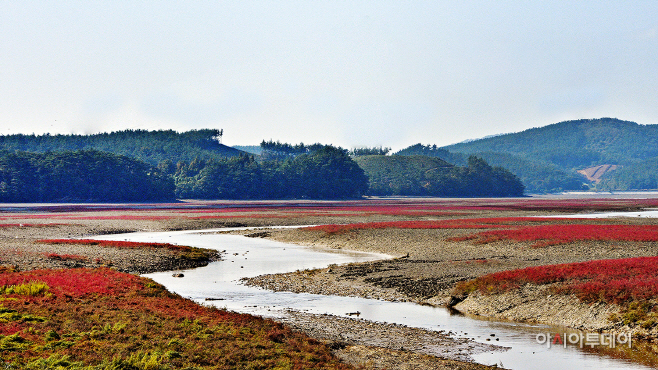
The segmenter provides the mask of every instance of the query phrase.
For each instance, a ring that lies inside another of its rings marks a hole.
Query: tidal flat
[[[247,282],[274,290],[350,295],[398,301],[407,301],[440,306],[448,302],[457,283],[492,273],[527,267],[603,259],[654,256],[658,248],[654,240],[599,239],[563,240],[541,236],[534,240],[516,240],[512,234],[500,236],[496,239],[481,239],[479,233],[551,225],[629,225],[642,227],[654,225],[653,220],[637,218],[548,220],[537,216],[616,211],[631,211],[655,207],[658,203],[650,199],[633,199],[596,201],[519,198],[515,199],[375,199],[339,202],[190,202],[144,205],[16,205],[8,206],[0,216],[0,264],[18,270],[93,267],[108,267],[121,271],[137,273],[186,269],[206,263],[222,255],[208,255],[208,260],[183,258],[175,251],[165,248],[125,248],[39,242],[48,239],[71,239],[139,231],[191,230],[227,227],[251,227],[264,229],[232,231],[239,234],[322,248],[376,252],[392,255],[392,259],[257,277]],[[440,368],[445,360],[445,368],[476,368],[481,365],[442,359],[407,349],[395,349],[322,338],[312,326],[299,318],[297,327],[331,347],[335,354],[352,364],[364,364],[371,369],[391,365],[391,361],[425,361],[426,368]],[[305,228],[273,229],[269,226],[336,225],[332,228]]]

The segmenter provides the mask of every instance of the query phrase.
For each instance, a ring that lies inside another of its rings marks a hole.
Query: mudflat
[[[124,272],[139,274],[154,272],[187,269],[204,265],[222,255],[209,252],[208,259],[186,259],[176,250],[165,248],[118,247],[96,244],[58,243],[62,240],[85,239],[95,236],[135,232],[211,229],[230,227],[257,227],[283,225],[302,225],[328,223],[338,220],[342,222],[364,219],[364,216],[350,217],[327,215],[281,217],[280,213],[269,209],[255,216],[241,208],[225,211],[226,203],[219,202],[206,209],[208,203],[161,205],[115,205],[99,207],[92,205],[20,205],[0,213],[0,269],[5,268],[11,271],[24,271],[42,269],[55,269],[108,267]],[[361,320],[327,316],[322,317],[291,312],[283,322],[296,330],[329,344],[339,358],[346,363],[370,369],[390,368],[439,369],[485,369],[490,367],[470,362],[469,351],[497,350],[493,347],[463,340],[455,341],[443,333],[385,324],[371,323]],[[250,231],[252,237],[270,236],[269,232]],[[337,332],[345,334],[350,338],[336,337]],[[433,344],[432,351],[427,351],[427,344]],[[368,338],[363,337],[366,332],[371,333]],[[394,343],[388,339],[397,337]]]
[[[231,232],[253,237],[260,237],[307,246],[375,252],[391,255],[392,259],[245,279],[245,283],[273,290],[354,296],[437,305],[447,305],[456,283],[495,272],[527,267],[594,260],[658,255],[658,241],[582,240],[542,243],[511,238],[484,238],[476,235],[487,231],[521,228],[528,225],[575,224],[602,225],[656,225],[654,219],[628,218],[588,220],[566,219],[557,221],[535,217],[607,211],[636,210],[658,205],[650,200],[633,200],[597,202],[545,201],[518,199],[491,200],[487,199],[378,199],[349,202],[189,202],[167,205],[92,207],[81,205],[68,207],[52,206],[11,208],[0,214],[0,264],[22,270],[34,269],[109,266],[125,272],[140,273],[188,268],[205,262],[186,260],[167,248],[143,249],[45,243],[44,239],[75,238],[138,231],[170,231],[244,226],[256,229]],[[448,348],[455,343],[445,340],[445,352],[438,349],[429,354],[403,345],[403,349],[382,346],[373,341],[359,341],[359,325],[345,324],[345,318],[317,317],[297,313],[287,318],[287,324],[316,338],[332,344],[337,355],[352,364],[366,364],[368,368],[401,367],[413,363],[418,368],[481,368],[468,362],[467,353],[452,357]],[[490,298],[475,300],[460,303],[466,312],[516,320],[553,322],[551,317],[503,315],[513,311],[513,303],[501,310],[500,300]],[[333,326],[354,329],[353,339],[345,341],[322,329]],[[384,326],[376,328],[380,336],[398,335],[400,330],[416,337],[424,336],[410,330]],[[337,225],[326,229],[307,227],[274,230],[270,226]],[[585,313],[569,322],[574,328],[588,318]],[[547,293],[539,289],[532,292],[539,302]],[[602,312],[609,308],[597,307]]]

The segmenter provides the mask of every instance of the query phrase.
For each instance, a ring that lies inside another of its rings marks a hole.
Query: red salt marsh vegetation
[[[453,292],[458,296],[478,291],[484,294],[496,294],[518,289],[528,284],[541,285],[551,284],[550,291],[556,294],[572,294],[585,303],[603,303],[621,305],[621,316],[614,316],[609,319],[613,322],[620,321],[623,325],[638,326],[649,330],[658,326],[658,307],[656,299],[658,295],[658,257],[639,257],[634,258],[588,261],[584,262],[532,267],[508,271],[503,271],[485,275],[472,280],[459,282]]]
[[[480,244],[485,244],[503,240],[512,240],[518,242],[534,242],[533,247],[540,247],[584,241],[619,241],[642,242],[653,242],[658,241],[658,225],[594,224],[554,224],[550,225],[538,225],[524,226],[511,229],[486,231],[462,237],[450,238],[454,241],[474,240]]]
[[[478,290],[484,293],[498,293],[516,289],[526,284],[545,284],[560,283],[554,290],[560,293],[573,293],[585,302],[596,302],[600,301],[608,303],[622,304],[634,301],[643,301],[654,299],[658,294],[658,277],[656,273],[658,269],[658,257],[638,257],[623,259],[599,260],[575,263],[531,267],[515,270],[499,272],[482,276],[467,282],[461,282],[457,284],[457,292],[467,292]]]
[[[332,234],[342,233],[355,230],[376,229],[480,229],[507,228],[526,223],[543,223],[550,222],[561,223],[566,221],[556,218],[524,217],[502,217],[498,218],[473,218],[434,220],[399,221],[381,222],[370,222],[347,224],[335,224],[314,226],[305,228],[307,230],[325,231],[325,233]]]
[[[31,368],[36,369],[88,369],[92,367],[101,369],[171,369],[175,368],[214,369],[270,369],[274,368],[289,369],[317,368],[322,369],[349,369],[334,357],[327,346],[272,321],[201,306],[168,292],[161,286],[146,279],[104,268],[96,269],[42,270],[26,272],[15,272],[5,269],[0,274],[0,364],[5,369]]]
[[[210,202],[188,202],[160,204],[90,205],[54,205],[22,206],[17,208],[20,212],[0,212],[0,219],[48,219],[104,221],[173,221],[234,218],[249,219],[323,217],[360,217],[379,216],[413,218],[422,217],[455,217],[464,216],[470,213],[523,212],[596,212],[630,210],[637,210],[650,207],[658,207],[658,200],[654,199],[536,199],[532,198],[492,199],[381,199],[376,198],[364,200],[328,202],[315,201],[255,202],[230,202],[226,201]]]

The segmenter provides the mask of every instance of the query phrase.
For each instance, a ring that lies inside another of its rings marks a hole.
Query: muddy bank
[[[604,242],[582,242],[538,248],[531,248],[528,244],[506,241],[484,244],[469,242],[452,242],[451,238],[475,232],[471,230],[450,229],[446,230],[404,229],[361,230],[337,235],[329,235],[323,232],[301,229],[268,230],[262,237],[289,243],[333,249],[340,249],[382,253],[397,256],[393,259],[308,271],[263,276],[246,280],[247,284],[260,286],[271,290],[367,297],[396,301],[408,301],[436,305],[445,305],[450,299],[452,290],[457,282],[471,279],[491,273],[528,267],[603,259],[649,256],[658,254],[658,243]]]
[[[104,247],[92,245],[67,245],[38,242],[43,239],[63,239],[82,238],[99,235],[115,234],[139,231],[167,231],[172,226],[180,226],[175,223],[144,220],[58,220],[54,222],[46,218],[36,220],[32,219],[20,219],[20,214],[15,216],[10,226],[0,227],[0,265],[9,266],[16,270],[54,269],[87,267],[92,268],[104,266],[113,268],[123,272],[141,274],[162,271],[179,270],[203,266],[222,257],[215,251],[206,250],[207,259],[189,259],[180,252],[164,248],[126,248]],[[113,213],[104,217],[113,217],[117,215]]]
[[[449,333],[425,330],[399,325],[378,323],[364,320],[338,317],[329,315],[315,315],[289,311],[282,321],[295,330],[301,331],[312,337],[327,342],[334,350],[337,356],[349,363],[356,365],[365,365],[370,369],[381,369],[385,368],[406,369],[489,369],[493,367],[472,363],[471,354],[483,352],[504,351],[504,347],[473,342],[464,338],[460,339],[451,338]]]
[[[358,367],[361,366],[367,369],[378,369],[423,370],[435,369],[438,370],[476,370],[497,369],[500,367],[492,366],[487,366],[474,363],[443,359],[438,359],[433,356],[425,355],[407,351],[399,351],[378,347],[358,345],[351,345],[333,351],[334,353],[341,361]]]
[[[182,257],[179,252],[161,248],[156,249],[150,248],[124,248],[104,247],[89,245],[66,245],[46,244],[35,242],[7,242],[0,242],[0,265],[10,266],[19,271],[43,269],[111,267],[119,271],[137,274],[165,271],[186,269],[204,266],[222,256],[215,251],[208,251],[209,258],[204,260],[195,260]]]
[[[489,294],[483,294],[478,291],[471,293],[462,301],[456,304],[452,308],[467,314],[508,321],[544,324],[555,326],[561,326],[589,332],[606,333],[618,333],[631,334],[633,338],[653,343],[658,343],[658,327],[649,321],[643,321],[625,324],[624,319],[632,319],[635,314],[627,307],[605,302],[585,303],[581,301],[574,295],[555,294],[551,289],[554,284],[540,285],[528,284],[520,288],[503,293]]]
[[[620,314],[620,307],[613,304],[600,303],[590,304],[581,302],[575,295],[568,295],[552,294],[550,285],[537,286],[529,284],[521,288],[498,294],[487,295],[476,291],[472,293],[464,300],[452,307],[464,313],[510,321],[537,323],[568,327],[585,331],[598,332],[618,329],[620,326],[610,321],[611,316]]]

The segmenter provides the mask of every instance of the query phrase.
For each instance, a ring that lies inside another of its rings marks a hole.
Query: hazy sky
[[[257,145],[263,140],[333,144],[345,147],[384,145],[397,150],[416,143],[446,145],[468,139],[537,127],[569,119],[613,117],[645,124],[658,124],[658,1],[243,1],[7,1],[0,1],[0,134],[27,133],[92,133],[131,129],[224,129],[225,145]]]

